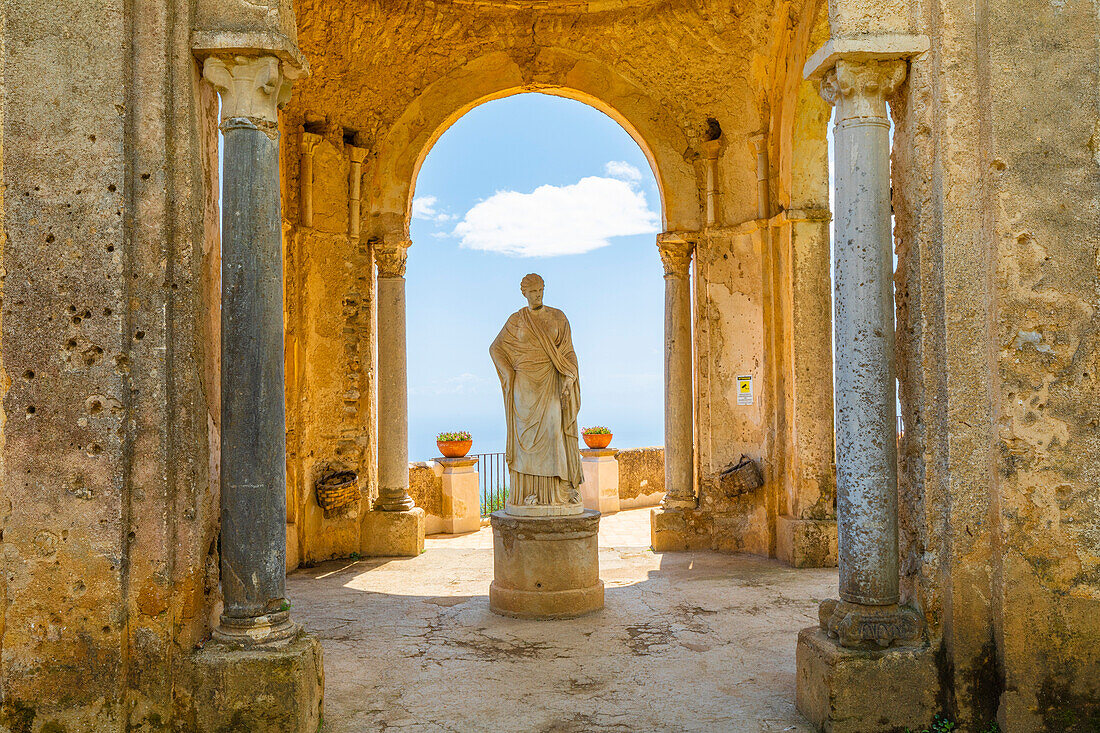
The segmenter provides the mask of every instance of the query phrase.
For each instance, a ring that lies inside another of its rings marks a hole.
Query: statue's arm
[[[563,398],[576,382],[579,376],[579,366],[578,362],[571,338],[571,328],[567,318],[562,311],[558,311],[562,320],[561,335],[559,348],[564,360],[571,368],[572,373],[564,375],[562,382],[563,386],[562,391]]]
[[[507,389],[511,382],[514,375],[514,369],[503,344],[506,333],[508,331],[511,320],[510,318],[489,347],[489,352],[490,356],[496,368],[503,387]]]

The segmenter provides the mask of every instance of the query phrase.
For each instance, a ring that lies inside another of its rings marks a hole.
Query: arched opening
[[[563,310],[568,317],[581,372],[580,427],[608,426],[633,490],[619,488],[634,508],[658,503],[664,465],[651,457],[663,442],[663,285],[660,262],[654,242],[661,226],[659,186],[648,165],[650,158],[617,121],[588,105],[558,95],[522,94],[486,102],[470,110],[437,139],[419,167],[408,221],[411,241],[406,275],[408,332],[421,335],[408,340],[410,461],[421,462],[439,455],[435,440],[440,431],[471,431],[474,443],[471,453],[478,456],[482,516],[499,507],[508,478],[503,466],[505,423],[499,382],[487,349],[508,317],[526,303],[518,290],[521,277],[535,271],[546,280],[546,304]],[[443,505],[431,492],[446,489],[427,475],[439,466],[420,464],[413,468],[413,498],[428,511],[428,534],[445,526],[430,510]],[[637,544],[648,545],[648,536],[638,537]]]

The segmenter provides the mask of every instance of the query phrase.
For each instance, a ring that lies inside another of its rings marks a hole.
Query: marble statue
[[[489,349],[501,382],[507,423],[506,458],[509,468],[510,487],[505,508],[506,513],[521,516],[546,516],[580,514],[583,510],[579,487],[583,481],[577,419],[580,403],[578,364],[572,343],[569,323],[563,312],[543,304],[544,281],[538,274],[528,274],[521,281],[521,291],[530,304],[511,315]]]

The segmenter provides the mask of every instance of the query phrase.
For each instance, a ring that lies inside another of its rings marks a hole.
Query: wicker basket
[[[353,471],[343,471],[322,476],[315,487],[318,504],[323,510],[326,518],[346,514],[358,507],[360,496],[357,474]]]
[[[735,497],[757,489],[763,485],[763,478],[758,466],[754,461],[743,454],[738,463],[723,470],[719,476],[719,485],[727,497]]]

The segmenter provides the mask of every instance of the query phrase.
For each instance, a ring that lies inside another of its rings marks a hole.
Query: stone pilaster
[[[708,227],[716,226],[720,218],[719,161],[723,143],[721,137],[709,140],[702,143],[702,148],[705,160],[706,184],[705,219]]]
[[[681,234],[667,233],[658,237],[658,246],[665,274],[665,465],[666,495],[662,505],[666,509],[695,508],[694,471],[691,295],[690,288],[690,265],[695,244]]]
[[[313,228],[313,163],[314,151],[323,139],[320,135],[314,133],[302,132],[300,138],[300,173],[299,178],[300,200],[300,225],[307,228]]]
[[[840,601],[824,601],[821,608],[821,626],[847,647],[870,641],[882,646],[919,637],[922,623],[917,612],[899,607],[896,411],[894,357],[894,324],[889,129],[886,99],[905,78],[907,64],[904,59],[850,61],[841,58],[822,80],[821,94],[837,108],[834,135],[836,149],[834,274],[836,461],[837,465]]]
[[[407,239],[386,239],[374,242],[374,254],[378,269],[378,439],[379,495],[374,509],[385,511],[406,511],[414,508],[414,502],[408,493],[408,438],[405,273],[407,250],[411,243]]]
[[[259,56],[207,57],[202,74],[221,95],[221,128],[224,138],[222,250],[221,451],[221,580],[224,608],[214,637],[243,646],[254,646],[286,639],[296,633],[285,595],[286,515],[286,430],[284,392],[284,346],[280,179],[277,108],[289,98],[290,80],[277,57]]]
[[[767,144],[767,137],[762,133],[750,135],[749,140],[756,158],[757,186],[757,219],[766,219],[770,217],[769,159]]]
[[[362,166],[366,153],[365,148],[353,147],[348,147],[350,160],[349,173],[349,237],[354,245],[360,241],[361,220],[361,190]]]

